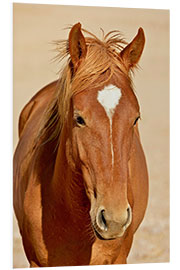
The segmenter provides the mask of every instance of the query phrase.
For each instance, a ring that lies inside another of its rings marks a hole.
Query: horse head
[[[131,193],[129,182],[129,169],[128,165],[133,149],[133,142],[137,126],[137,121],[140,117],[140,111],[138,102],[133,90],[129,74],[132,68],[136,66],[143,51],[145,39],[143,29],[140,28],[135,38],[118,53],[111,45],[111,41],[102,43],[98,39],[94,42],[91,38],[86,40],[82,32],[81,25],[78,23],[72,27],[69,37],[69,51],[71,60],[72,82],[71,114],[72,120],[71,131],[71,135],[66,147],[67,158],[82,175],[87,196],[90,202],[90,215],[93,228],[97,236],[101,239],[113,239],[122,236],[131,223],[132,219],[133,197]]]

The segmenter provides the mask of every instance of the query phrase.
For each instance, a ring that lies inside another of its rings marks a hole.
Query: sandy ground
[[[57,78],[58,64],[51,63],[51,60],[55,55],[52,49],[51,41],[67,37],[68,32],[62,29],[70,24],[81,22],[83,27],[91,31],[97,35],[100,35],[100,27],[104,28],[105,32],[116,29],[121,31],[128,42],[132,39],[140,26],[144,28],[146,36],[146,46],[140,63],[141,69],[135,73],[134,83],[137,96],[141,107],[142,119],[140,126],[140,131],[149,170],[150,186],[150,192],[148,208],[144,220],[136,234],[135,238],[128,261],[130,263],[138,263],[169,262],[169,12],[164,10],[123,9],[119,8],[103,8],[62,6],[40,5],[14,4],[13,15],[14,41],[13,51],[14,63],[13,71],[14,91],[14,147],[16,146],[18,138],[17,134],[18,118],[20,111],[33,94],[42,87]],[[13,267],[27,267],[28,263],[24,254],[15,218],[13,218],[14,222],[13,247]]]

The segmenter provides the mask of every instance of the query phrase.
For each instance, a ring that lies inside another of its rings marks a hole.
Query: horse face
[[[130,204],[128,200],[128,162],[130,155],[134,131],[134,127],[139,117],[139,107],[135,96],[129,85],[125,90],[123,86],[118,85],[113,82],[100,89],[88,90],[78,94],[73,97],[73,123],[71,149],[72,160],[80,167],[83,176],[86,192],[91,204],[90,214],[93,227],[98,237],[102,239],[111,239],[119,237],[123,235],[127,227],[131,224],[132,212]]]

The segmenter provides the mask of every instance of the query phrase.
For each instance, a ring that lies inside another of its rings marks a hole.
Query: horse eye
[[[85,123],[84,119],[80,116],[79,115],[76,119],[77,124],[81,125],[82,126],[86,125],[85,124]]]
[[[134,125],[135,126],[137,122],[140,117],[139,115],[134,122],[133,126]]]

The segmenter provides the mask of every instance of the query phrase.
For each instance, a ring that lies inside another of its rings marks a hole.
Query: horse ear
[[[85,58],[87,50],[85,39],[81,31],[81,25],[80,23],[76,23],[72,28],[69,34],[69,50],[74,71],[76,71],[80,63],[80,59],[81,61],[84,57]]]
[[[134,39],[133,39],[131,43],[130,43],[121,51],[120,56],[122,59],[127,69],[133,68],[138,62],[140,58],[144,48],[145,41],[145,37],[144,32],[142,28],[139,28],[138,32]]]

